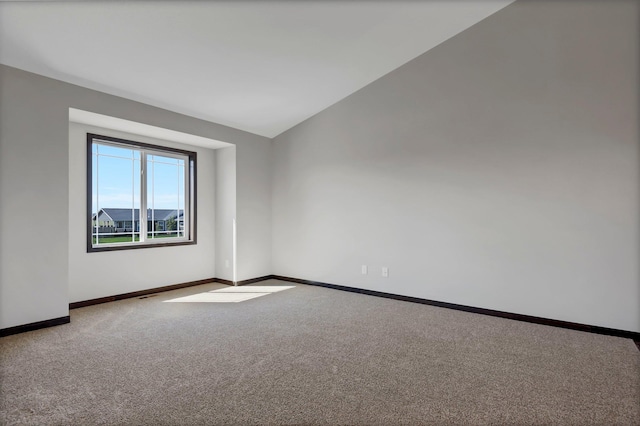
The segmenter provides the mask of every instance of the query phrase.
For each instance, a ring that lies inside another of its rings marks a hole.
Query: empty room
[[[206,425],[210,424],[497,425],[640,425],[640,0],[244,1],[0,2],[0,425]]]

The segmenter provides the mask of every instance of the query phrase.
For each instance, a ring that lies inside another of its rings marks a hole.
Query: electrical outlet
[[[362,265],[361,267],[361,271],[362,275],[367,275],[368,273],[368,269],[367,265]]]
[[[389,268],[387,267],[382,267],[382,276],[384,277],[388,277],[389,275]]]

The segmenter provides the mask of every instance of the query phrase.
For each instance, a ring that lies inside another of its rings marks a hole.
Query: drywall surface
[[[640,305],[638,83],[638,2],[520,2],[513,4],[273,140],[273,270],[277,274],[454,303],[640,332]],[[381,277],[381,267],[389,267],[389,278]],[[369,266],[368,276],[360,274],[363,263]]]
[[[216,241],[215,245],[216,249],[215,253],[216,257],[216,277],[231,281],[234,279],[233,272],[234,259],[233,244],[233,221],[236,216],[236,147],[216,149],[215,168],[216,207],[215,205],[216,218],[215,223]]]
[[[68,277],[68,188],[67,110],[54,108],[55,101],[45,95],[49,89],[48,82],[40,79],[31,79],[0,65],[0,329],[68,315],[67,281]]]
[[[237,151],[238,168],[246,171],[247,175],[238,183],[239,203],[254,204],[264,200],[263,193],[269,189],[269,181],[262,180],[270,165],[267,153],[271,146],[269,139],[234,129],[44,77],[2,65],[0,69],[0,201],[2,205],[0,214],[0,329],[67,315],[69,299],[69,198],[79,194],[69,194],[69,126],[68,115],[70,107],[226,142],[243,148]],[[256,237],[244,234],[240,237],[239,244],[249,247],[255,244],[252,255],[265,257],[258,262],[270,266],[270,253],[262,247],[271,247],[270,233],[266,232]],[[244,214],[241,221],[249,228],[270,228],[270,216]],[[199,191],[215,191],[214,183],[199,183]],[[42,230],[43,218],[46,218],[46,231],[55,233],[55,238],[43,238]],[[260,154],[266,157],[255,173],[253,167]],[[178,282],[189,281],[193,276],[185,272]],[[215,263],[215,254],[212,250],[206,261]],[[268,202],[258,210],[270,210],[272,206]],[[198,224],[207,219],[199,215]],[[243,260],[239,259],[239,269]]]
[[[272,244],[271,215],[272,211],[271,198],[271,143],[259,143],[237,145],[237,219],[237,280],[240,281],[272,274],[271,252]]]
[[[69,303],[203,279],[215,277],[216,267],[214,260],[216,235],[214,223],[215,213],[215,150],[179,144],[123,132],[75,123],[69,123],[69,206]],[[131,250],[86,253],[86,143],[87,132],[141,142],[193,151],[197,153],[197,244],[185,246],[159,247]]]

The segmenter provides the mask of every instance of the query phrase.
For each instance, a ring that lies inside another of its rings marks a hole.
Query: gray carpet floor
[[[229,287],[215,283],[162,293],[143,299],[131,299],[72,310],[70,324],[1,338],[1,368],[0,424],[67,425],[116,424],[130,425],[229,424],[444,424],[640,425],[640,352],[631,340],[562,329],[304,285],[237,303],[167,303],[163,301]],[[249,286],[293,285],[275,280]]]

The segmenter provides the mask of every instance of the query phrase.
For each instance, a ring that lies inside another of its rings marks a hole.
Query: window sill
[[[180,241],[182,242],[160,243],[147,244],[143,243],[141,244],[119,245],[107,245],[98,247],[88,246],[87,249],[87,253],[92,253],[101,252],[122,250],[143,249],[153,248],[168,247],[182,246],[189,245],[196,245],[196,241]]]

